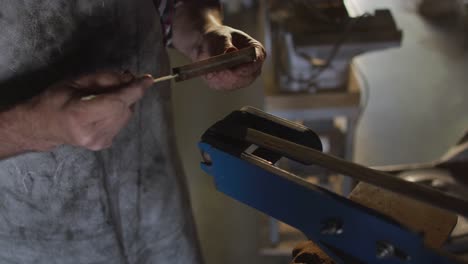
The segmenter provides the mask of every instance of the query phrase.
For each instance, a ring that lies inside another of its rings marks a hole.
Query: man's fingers
[[[208,84],[210,88],[217,90],[222,90],[226,91],[229,90],[233,90],[248,86],[248,85],[252,83],[255,79],[254,77],[240,77],[233,72],[231,71],[222,71],[213,75],[210,79],[206,78]]]
[[[122,82],[123,74],[115,72],[109,71],[101,72],[85,75],[80,77],[73,81],[76,86],[74,87],[80,89],[95,88],[107,88],[119,86]]]
[[[145,90],[153,84],[153,79],[150,75],[145,75],[118,89],[118,90],[94,96],[86,100],[79,100],[76,112],[79,115],[85,115],[87,120],[91,123],[101,120],[106,119],[110,116],[115,115],[117,112],[125,110],[131,110],[130,107],[140,99],[144,94]]]
[[[110,147],[115,137],[119,132],[129,121],[132,114],[128,108],[123,108],[109,116],[98,121],[91,123],[87,125],[85,130],[90,132],[86,135],[79,135],[88,139],[82,146],[95,151],[104,149]]]
[[[256,56],[257,54],[256,61],[260,61],[262,63],[264,62],[267,56],[265,48],[258,42],[254,43],[251,45],[254,46],[256,50]]]
[[[106,126],[103,131],[104,131],[102,135],[98,138],[96,143],[98,148],[99,147],[102,149],[110,147],[114,139],[125,125],[128,123],[132,115],[131,111],[128,110],[123,113],[120,117],[116,117],[114,120],[110,120],[108,124],[106,124]]]
[[[224,54],[237,51],[239,50],[234,46],[233,46],[231,42],[230,46],[226,47],[224,53]]]
[[[256,56],[257,54],[256,61],[258,61],[263,62],[266,58],[266,53],[265,49],[262,44],[248,35],[244,33],[239,31],[236,31],[232,33],[232,42],[234,46],[240,49],[251,47],[255,47],[256,51]]]
[[[254,62],[249,64],[244,65],[232,70],[225,70],[208,74],[204,76],[210,87],[219,90],[231,90],[240,88],[245,87],[252,83],[261,73],[261,63]]]
[[[153,85],[153,77],[149,75],[145,75],[145,76],[138,78],[119,90],[116,94],[120,99],[121,101],[125,102],[128,107],[129,107],[135,103],[140,99],[142,98],[146,89]]]
[[[136,76],[129,71],[124,71],[121,75],[121,81],[124,83],[128,83],[134,80],[135,80]]]
[[[233,74],[234,74],[240,77],[257,77],[257,75],[262,66],[262,62],[258,61],[250,63],[238,67],[232,70]]]

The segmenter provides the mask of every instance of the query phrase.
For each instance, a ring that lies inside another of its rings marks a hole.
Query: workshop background
[[[437,159],[459,140],[468,128],[468,52],[467,31],[452,24],[444,25],[434,23],[422,17],[418,12],[418,1],[400,0],[349,0],[347,4],[362,13],[371,12],[378,8],[390,9],[398,27],[404,33],[400,47],[370,52],[356,57],[353,62],[362,75],[360,80],[361,100],[365,100],[355,136],[354,161],[371,166],[422,162]],[[204,256],[207,264],[222,263],[226,264],[243,263],[288,263],[288,257],[262,257],[259,253],[262,246],[262,231],[265,227],[260,214],[216,191],[211,178],[199,169],[200,155],[197,145],[199,138],[206,128],[232,111],[246,105],[263,108],[265,88],[262,80],[257,81],[247,89],[227,93],[210,91],[200,78],[174,84],[174,106],[178,146],[189,184],[194,212]],[[260,40],[263,35],[257,1],[225,1],[226,23],[243,30]],[[171,50],[172,65],[180,65],[188,61],[180,55]]]

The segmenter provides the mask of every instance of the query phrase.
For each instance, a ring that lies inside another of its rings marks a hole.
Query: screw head
[[[380,241],[378,242],[377,243],[376,254],[377,258],[381,259],[388,258],[394,256],[395,256],[395,247],[391,244],[387,242]]]
[[[330,219],[326,221],[325,221],[323,225],[321,230],[321,234],[328,235],[339,235],[343,233],[344,232],[343,225],[342,221],[338,219]]]

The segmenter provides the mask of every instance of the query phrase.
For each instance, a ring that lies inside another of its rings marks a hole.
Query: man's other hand
[[[130,73],[101,72],[80,77],[74,80],[61,82],[51,87],[27,104],[30,115],[23,115],[29,117],[33,130],[33,136],[36,140],[50,143],[43,145],[45,149],[35,149],[38,150],[47,150],[58,145],[67,144],[86,148],[95,151],[110,147],[114,138],[128,122],[132,114],[132,106],[143,96],[146,89],[151,86],[153,82],[151,76],[136,78]]]
[[[235,68],[207,74],[204,77],[210,88],[218,90],[232,90],[242,88],[249,85],[260,75],[262,66],[266,56],[265,50],[262,44],[245,33],[241,31],[222,25],[211,25],[202,36],[202,39],[198,49],[191,55],[192,60],[196,61],[206,59],[213,56],[222,54],[253,46],[256,48],[257,56],[255,62],[239,66]]]

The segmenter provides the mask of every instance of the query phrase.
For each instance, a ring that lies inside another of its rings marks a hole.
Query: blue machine
[[[245,108],[234,112],[208,129],[199,144],[204,160],[201,166],[203,170],[214,178],[217,190],[264,213],[290,225],[301,231],[338,263],[372,263],[392,264],[415,263],[459,263],[451,258],[424,246],[422,234],[415,233],[379,213],[306,181],[273,165],[286,154],[263,147],[249,139],[248,130],[251,129],[272,135],[294,143],[321,151],[321,144],[317,135],[307,128],[269,115],[253,108]]]

